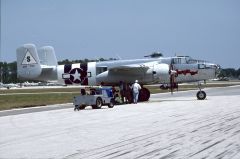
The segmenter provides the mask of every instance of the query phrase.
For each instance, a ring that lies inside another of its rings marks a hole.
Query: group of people
[[[140,83],[139,85],[138,80],[134,80],[136,81],[131,85],[128,84],[124,82],[120,81],[119,85],[120,97],[119,96],[114,86],[113,85],[112,90],[115,100],[116,102],[117,100],[117,98],[121,98],[119,103],[132,103],[136,104],[138,101],[138,99],[141,88]],[[90,95],[95,95],[96,91],[96,89],[90,89]],[[81,89],[81,93],[82,95],[86,95],[87,94],[85,89]]]
[[[138,84],[138,80],[136,80],[135,83],[131,84],[133,85],[128,85],[125,83],[121,81],[120,82],[119,89],[120,87],[120,93],[122,101],[123,102],[132,103],[136,104],[138,101],[139,93],[141,89],[141,87],[139,83]]]

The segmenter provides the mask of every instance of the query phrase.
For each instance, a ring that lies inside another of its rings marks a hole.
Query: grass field
[[[52,104],[71,103],[73,99],[74,96],[79,94],[80,90],[79,88],[56,88],[52,89],[20,89],[0,90],[0,110],[4,110],[16,108],[21,108],[39,106],[43,106]]]
[[[70,103],[72,102],[75,95],[79,95],[80,89],[81,88],[70,88],[66,87],[64,88],[55,88],[49,89],[51,88],[39,89],[9,89],[11,90],[1,89],[0,92],[0,110],[5,110],[17,108],[21,108],[39,106],[44,106],[52,104]],[[147,86],[146,86],[150,91],[152,94],[157,93],[169,92],[169,90],[163,90],[159,89],[159,86],[155,85],[151,86],[151,85]],[[227,86],[236,85],[240,83],[229,83],[225,82],[227,83],[207,84],[206,87],[223,87]],[[188,84],[190,85],[180,85],[179,87],[179,91],[197,89],[195,85]]]

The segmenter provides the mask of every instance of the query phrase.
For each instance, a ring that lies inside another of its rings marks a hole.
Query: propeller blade
[[[173,89],[174,85],[173,87],[174,83],[174,79],[176,71],[174,70],[173,69],[173,61],[172,59],[170,66],[169,67],[170,81],[170,86],[171,94],[173,94]]]

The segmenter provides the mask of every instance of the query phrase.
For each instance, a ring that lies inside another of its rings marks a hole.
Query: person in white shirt
[[[139,92],[141,90],[141,86],[138,84],[138,80],[137,79],[133,85],[132,83],[133,97],[134,104],[136,104],[138,100]]]

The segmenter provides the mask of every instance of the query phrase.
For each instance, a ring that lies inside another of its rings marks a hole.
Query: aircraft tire
[[[205,91],[198,91],[196,95],[198,100],[204,100],[206,98],[206,94]]]
[[[150,91],[146,88],[143,87],[140,91],[139,96],[139,100],[140,102],[144,101],[148,101],[150,97]]]

